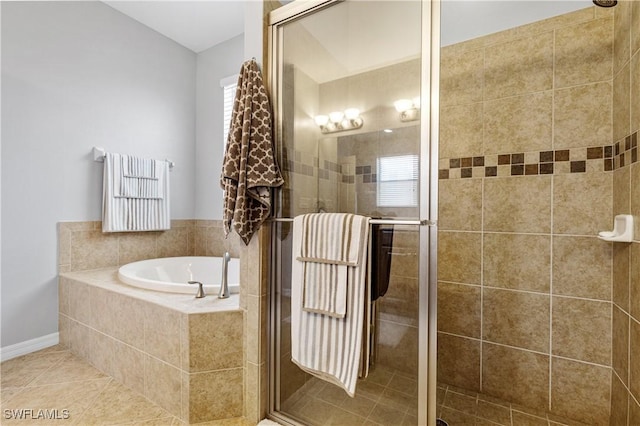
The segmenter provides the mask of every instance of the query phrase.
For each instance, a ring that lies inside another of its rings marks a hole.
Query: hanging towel
[[[348,279],[347,266],[358,266],[361,260],[360,249],[362,224],[363,216],[341,213],[304,214],[301,219],[302,225],[301,247],[297,260],[304,262],[303,269],[303,310],[320,313],[341,318],[345,317]]]
[[[343,319],[303,310],[303,294],[304,268],[305,262],[298,260],[302,243],[303,216],[298,216],[294,218],[293,231],[291,313],[292,361],[306,372],[343,388],[350,396],[354,397],[359,370],[364,370],[366,375],[366,368],[361,368],[368,351],[363,345],[369,315],[367,268],[367,252],[369,232],[369,217],[354,216],[353,225],[356,229],[352,235],[358,235],[357,242],[358,262],[356,266],[346,266],[348,284],[346,288],[346,313]],[[323,239],[327,235],[316,235]]]
[[[113,153],[106,153],[104,162],[103,187],[102,232],[150,231],[170,229],[169,186],[169,166],[168,161],[144,159]]]
[[[279,187],[284,183],[274,156],[272,141],[272,121],[269,100],[256,61],[251,59],[243,64],[239,76],[227,143],[224,157],[220,184],[224,191],[224,205],[223,220],[226,236],[233,227],[247,246],[253,234],[270,214],[271,202],[270,188]]]

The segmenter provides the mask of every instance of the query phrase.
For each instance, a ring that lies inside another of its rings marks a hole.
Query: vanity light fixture
[[[342,112],[340,111],[335,111],[328,114],[330,115],[318,115],[314,117],[315,123],[319,126],[322,133],[324,134],[357,129],[363,127],[363,120],[360,116],[360,111],[356,108],[348,108]]]
[[[419,111],[420,109],[420,99],[421,98],[417,97],[412,99],[400,99],[394,102],[394,106],[396,110],[400,113],[400,122],[406,122],[418,120],[420,117]]]

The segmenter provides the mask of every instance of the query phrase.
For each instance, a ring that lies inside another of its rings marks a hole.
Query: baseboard
[[[0,361],[5,361],[19,356],[28,354],[55,345],[59,343],[59,333],[58,332],[47,335],[1,348],[0,351]]]

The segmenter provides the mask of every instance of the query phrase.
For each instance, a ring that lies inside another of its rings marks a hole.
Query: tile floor
[[[356,398],[350,398],[338,387],[313,378],[283,404],[283,411],[302,422],[313,425],[333,425],[352,426],[359,425],[376,426],[417,425],[417,382],[411,377],[399,372],[377,366],[366,380],[358,382]],[[441,384],[438,388],[438,417],[447,421],[450,426],[582,426],[577,422],[560,418],[551,414],[537,412],[490,397]]]
[[[182,421],[69,352],[65,347],[56,346],[4,362],[0,366],[0,424],[41,425],[138,425],[154,426],[185,425]],[[417,425],[417,381],[405,374],[377,366],[366,381],[359,381],[356,398],[350,398],[338,387],[313,378],[283,404],[283,411],[306,423],[314,425],[373,426]],[[547,413],[537,413],[499,400],[441,384],[438,389],[438,414],[452,426],[563,426],[580,426],[581,423],[555,417]],[[40,410],[46,410],[46,414],[69,418],[57,419],[11,418],[15,410],[30,410],[34,418]],[[198,424],[204,426],[250,426],[247,420],[240,418]]]
[[[72,354],[65,347],[55,346],[40,351],[3,362],[0,366],[0,424],[5,425],[15,424],[44,426],[49,425],[143,425],[147,426],[184,425],[182,421],[137,393],[129,389],[114,379],[104,374],[85,361]],[[248,426],[252,424],[241,418],[203,423],[198,425],[235,426]],[[53,416],[53,419],[37,419],[39,409],[44,416]],[[21,409],[24,417],[21,421],[13,418]]]

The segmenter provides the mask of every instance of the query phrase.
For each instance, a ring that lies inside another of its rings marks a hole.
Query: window
[[[226,144],[228,136],[233,109],[237,85],[237,76],[231,76],[221,80],[220,85],[223,89],[224,93],[223,128],[223,144],[227,145]]]
[[[380,207],[414,207],[418,205],[418,186],[419,164],[417,155],[399,155],[401,156],[379,157],[377,160],[377,168],[378,172],[377,183],[377,205]]]

